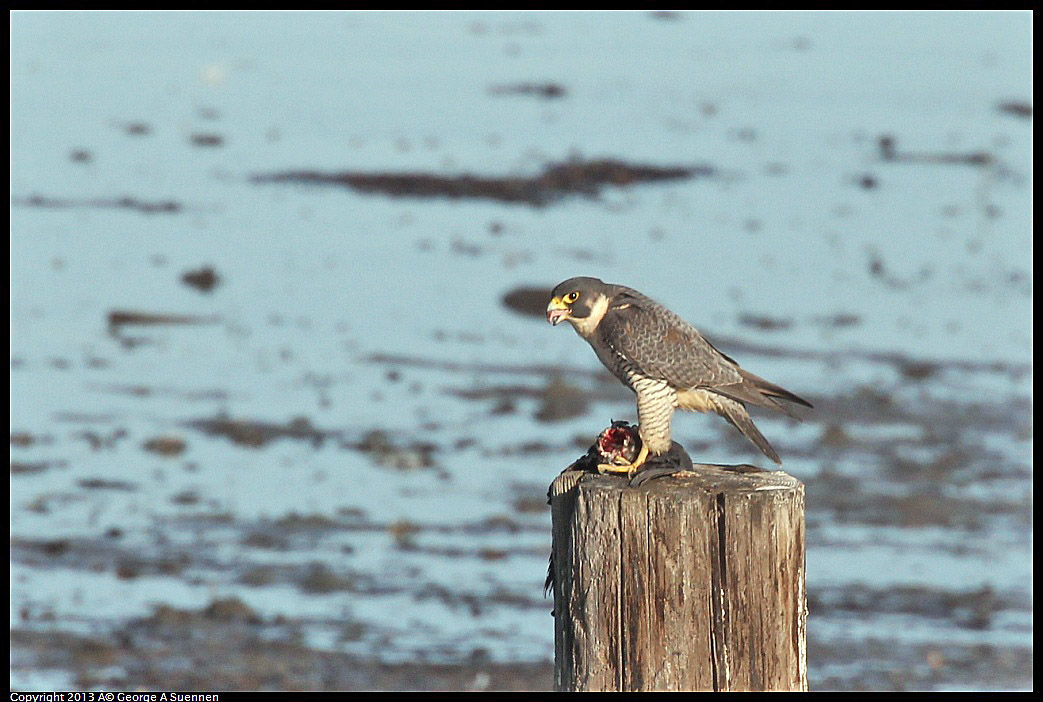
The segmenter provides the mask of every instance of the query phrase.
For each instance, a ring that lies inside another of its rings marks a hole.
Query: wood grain
[[[587,475],[570,490],[552,498],[556,663],[555,688],[574,691],[807,690],[804,512],[804,485],[781,471],[745,473],[699,464],[694,470],[632,488],[625,478]]]

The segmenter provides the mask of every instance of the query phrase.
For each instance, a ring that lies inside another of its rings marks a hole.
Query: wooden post
[[[804,500],[804,485],[782,471],[746,473],[698,464],[693,470],[632,487],[622,477],[587,475],[571,489],[552,498],[554,599],[555,607],[555,686],[558,691],[734,691],[807,690]]]

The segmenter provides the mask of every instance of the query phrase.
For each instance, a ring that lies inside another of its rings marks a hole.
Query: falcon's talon
[[[648,448],[643,446],[640,452],[633,462],[633,463],[622,465],[598,464],[598,472],[602,474],[608,473],[625,474],[631,479],[645,463],[649,455]]]

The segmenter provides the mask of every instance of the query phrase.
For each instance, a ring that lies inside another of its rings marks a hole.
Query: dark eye
[[[574,291],[569,293],[563,298],[565,302],[569,304],[574,303],[578,299],[580,295],[578,291]]]

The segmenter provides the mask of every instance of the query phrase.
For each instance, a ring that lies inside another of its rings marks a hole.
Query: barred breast
[[[671,431],[671,421],[677,401],[676,391],[664,380],[651,378],[640,373],[625,355],[605,345],[591,343],[592,347],[601,361],[613,374],[636,394],[639,426],[639,434],[644,445],[654,454],[659,455],[668,452],[672,444]]]

